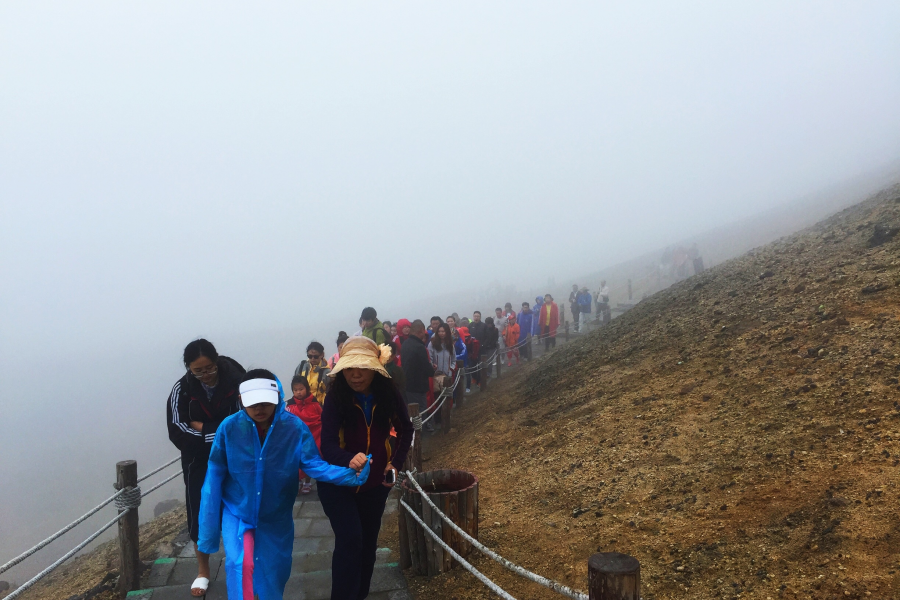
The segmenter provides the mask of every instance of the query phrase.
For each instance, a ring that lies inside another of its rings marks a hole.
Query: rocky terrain
[[[804,231],[748,253],[654,295],[603,329],[562,347],[501,381],[454,416],[455,433],[426,440],[427,469],[449,467],[473,471],[481,480],[481,539],[501,554],[533,570],[585,590],[588,555],[597,551],[620,551],[637,557],[641,563],[645,599],[706,598],[900,598],[900,488],[900,349],[897,344],[900,327],[900,187],[893,187]],[[478,581],[460,569],[439,577],[410,579],[419,596],[438,599],[491,597]],[[475,557],[475,565],[520,599],[561,597],[512,575],[485,558]]]

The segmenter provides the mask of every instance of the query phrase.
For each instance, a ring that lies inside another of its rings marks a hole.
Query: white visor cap
[[[279,390],[276,382],[269,379],[253,379],[241,383],[239,389],[242,404],[246,407],[262,403],[267,403],[277,405],[279,401]]]

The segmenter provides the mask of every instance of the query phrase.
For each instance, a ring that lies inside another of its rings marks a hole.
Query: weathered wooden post
[[[589,596],[590,600],[640,600],[640,564],[638,560],[630,556],[615,552],[593,554],[588,560],[588,574]]]
[[[119,588],[118,590],[120,597],[124,598],[128,592],[140,589],[140,581],[141,565],[139,553],[139,522],[138,509],[134,507],[129,509],[119,509],[119,513],[129,510],[127,514],[118,520],[118,532],[120,567]],[[137,484],[137,463],[133,460],[127,460],[116,463],[116,489],[134,488]]]

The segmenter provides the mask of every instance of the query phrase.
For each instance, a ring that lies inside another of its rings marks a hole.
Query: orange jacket
[[[513,322],[507,325],[504,334],[504,340],[507,347],[515,346],[519,340],[520,328],[518,323]]]

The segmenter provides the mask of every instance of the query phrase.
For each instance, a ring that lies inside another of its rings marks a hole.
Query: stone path
[[[331,584],[331,566],[334,538],[330,523],[325,515],[314,487],[311,494],[299,496],[294,506],[294,520],[295,532],[292,573],[285,588],[285,600],[326,600],[330,598]],[[154,562],[149,573],[142,578],[143,589],[129,593],[127,597],[132,600],[188,600],[192,598],[189,587],[198,573],[193,544],[188,544],[177,558],[161,558]],[[387,547],[377,550],[377,561],[368,598],[372,600],[411,600],[404,575],[396,562],[389,562],[390,551]],[[211,583],[205,598],[209,600],[226,600],[225,572],[223,562],[224,554],[211,555]],[[396,489],[388,500],[383,521],[394,517],[398,506]]]

